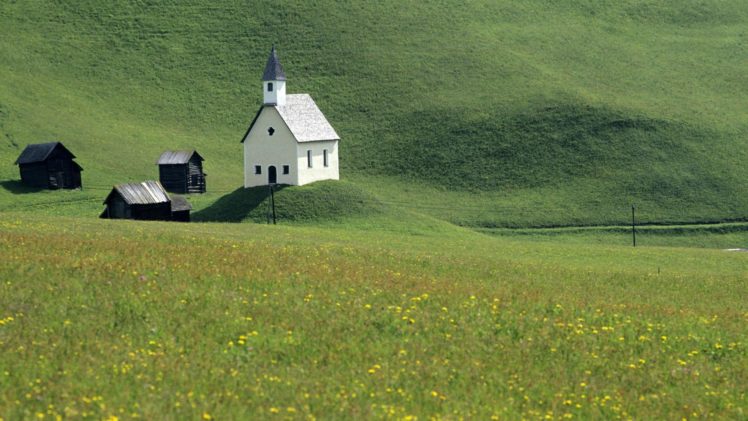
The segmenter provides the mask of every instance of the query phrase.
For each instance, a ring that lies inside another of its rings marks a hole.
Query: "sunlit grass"
[[[247,225],[134,223],[65,218],[47,219],[5,215],[0,218],[0,247],[5,262],[0,267],[0,416],[7,419],[49,417],[191,418],[302,417],[398,417],[464,416],[474,418],[655,418],[742,417],[746,408],[746,255],[719,251],[570,245],[519,241],[459,232],[413,236],[346,229]]]

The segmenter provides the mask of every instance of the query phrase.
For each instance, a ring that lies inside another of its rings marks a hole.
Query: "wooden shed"
[[[102,218],[119,219],[152,220],[159,220],[168,221],[172,220],[172,201],[167,192],[159,182],[150,180],[139,183],[128,183],[116,185],[104,201],[106,208],[101,215]],[[189,219],[189,203],[186,203],[187,219]],[[184,208],[184,203],[180,203],[180,208]],[[183,212],[179,217],[184,218]]]
[[[204,160],[194,149],[189,151],[165,151],[160,157],[157,162],[159,169],[159,178],[162,185],[170,192],[183,193],[204,193],[206,189],[205,175],[202,164]]]
[[[19,166],[21,181],[28,186],[51,189],[73,189],[82,187],[81,174],[82,168],[72,160],[76,157],[60,142],[43,143],[27,145],[15,162]]]
[[[190,222],[190,212],[192,208],[190,203],[183,197],[178,195],[171,195],[171,215],[173,221],[184,222]]]

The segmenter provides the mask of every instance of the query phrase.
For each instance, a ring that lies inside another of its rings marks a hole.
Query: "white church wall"
[[[338,141],[319,141],[315,142],[302,142],[297,144],[297,161],[296,165],[298,169],[298,185],[304,185],[315,181],[331,179],[339,181],[338,149]],[[324,151],[327,150],[327,165],[324,165]],[[311,150],[311,160],[312,166],[309,168],[308,155]]]
[[[276,182],[280,184],[289,184],[294,185],[298,184],[298,166],[296,158],[297,143],[275,108],[271,107],[264,107],[252,128],[244,140],[244,188],[263,185],[267,185],[269,181],[269,166],[275,166],[277,177]],[[289,174],[283,174],[284,165],[289,166]],[[260,166],[262,174],[256,174],[255,166]],[[267,131],[272,127],[274,131],[272,135]]]

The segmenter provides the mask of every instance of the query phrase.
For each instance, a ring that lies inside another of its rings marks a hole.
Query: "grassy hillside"
[[[0,417],[7,419],[55,418],[184,419],[315,418],[486,418],[617,419],[743,418],[746,410],[747,343],[746,254],[719,251],[554,244],[487,237],[459,228],[415,236],[336,229],[256,225],[142,223],[62,217],[54,219],[4,213],[0,219],[0,387]]]
[[[288,92],[310,92],[341,136],[342,175],[389,204],[464,225],[483,227],[623,223],[628,206],[636,202],[655,222],[737,221],[747,218],[748,136],[745,65],[748,7],[745,2],[653,1],[503,1],[473,2],[341,4],[337,2],[180,2],[5,2],[0,7],[0,141],[0,179],[17,180],[17,169],[10,165],[26,143],[60,139],[79,156],[88,192],[73,193],[74,200],[91,202],[85,210],[63,206],[58,212],[92,214],[93,204],[112,184],[156,177],[155,159],[163,149],[196,147],[205,156],[211,194],[197,201],[206,208],[241,185],[240,138],[261,100],[259,80],[270,44],[277,44],[288,78]],[[36,209],[48,196],[13,194],[13,184],[0,192],[3,208]]]
[[[384,207],[365,191],[345,181],[323,181],[301,187],[277,186],[272,193],[266,186],[247,189],[241,187],[194,214],[193,220],[201,222],[240,222],[244,221],[267,222],[272,218],[274,203],[276,221],[286,222],[339,222],[346,218],[376,218],[378,214],[383,213]]]

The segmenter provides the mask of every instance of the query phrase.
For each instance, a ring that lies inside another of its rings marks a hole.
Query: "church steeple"
[[[263,103],[267,105],[285,105],[286,100],[285,85],[286,77],[277,55],[276,49],[273,44],[263,75]]]

